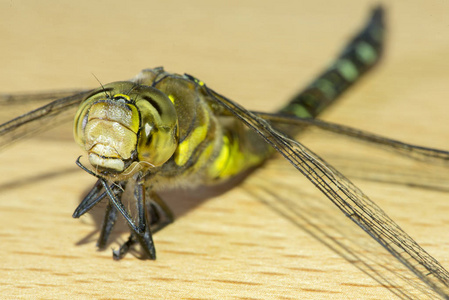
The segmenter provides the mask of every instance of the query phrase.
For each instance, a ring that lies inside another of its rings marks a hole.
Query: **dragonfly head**
[[[176,111],[172,102],[164,93],[150,86],[139,85],[132,82],[115,82],[93,91],[81,104],[75,116],[74,129],[75,141],[87,152],[89,161],[97,174],[112,179],[132,176],[135,172],[144,168],[158,167],[167,161],[173,154],[178,144],[178,121]]]

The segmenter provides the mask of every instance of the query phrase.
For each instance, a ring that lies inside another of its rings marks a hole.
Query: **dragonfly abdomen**
[[[280,112],[286,114],[292,114],[301,118],[314,118],[325,108],[329,105],[378,62],[382,53],[384,32],[383,9],[379,6],[373,12],[370,20],[364,29],[353,38],[343,50],[333,64],[321,74],[309,85],[289,102]]]

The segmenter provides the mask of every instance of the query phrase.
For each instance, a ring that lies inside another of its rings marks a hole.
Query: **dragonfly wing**
[[[73,119],[74,113],[82,100],[88,95],[90,91],[84,91],[73,95],[67,96],[56,100],[4,123],[0,125],[0,149],[20,139],[27,137],[34,133],[44,131],[52,128],[56,125],[67,121]],[[4,95],[0,97],[0,104],[10,104],[14,105],[28,101],[32,102],[46,100],[55,98],[55,94],[49,93],[41,93],[43,94],[29,95]],[[65,95],[69,92],[63,92],[58,95]]]
[[[446,169],[449,165],[449,152],[442,150],[419,146],[406,143],[350,127],[327,122],[315,119],[306,119],[273,113],[252,112],[258,116],[268,121],[282,133],[284,128],[296,127],[298,134],[294,135],[313,149],[320,149],[320,155],[345,175],[352,179],[358,179],[391,184],[405,185],[425,189],[448,192],[449,173]]]
[[[64,90],[58,91],[30,93],[5,94],[0,94],[0,106],[9,105],[18,105],[22,106],[26,103],[47,103],[59,99],[68,97],[85,91],[87,90],[74,89],[70,90]]]
[[[397,259],[415,274],[419,278],[443,297],[449,298],[449,274],[437,261],[422,248],[392,220],[371,200],[358,188],[339,172],[303,145],[285,136],[277,131],[265,120],[234,102],[206,87],[207,92],[216,102],[225,107],[244,123],[261,136],[289,161],[292,165],[304,175],[330,200],[349,218],[392,254]]]
[[[311,127],[317,128],[337,134],[346,136],[357,140],[369,143],[387,150],[391,150],[418,160],[440,164],[449,164],[449,153],[448,151],[425,147],[410,144],[357,129],[351,127],[309,118],[305,119],[292,116],[278,114],[274,113],[252,112],[254,114],[264,119],[276,124],[285,124],[299,126],[306,128]]]

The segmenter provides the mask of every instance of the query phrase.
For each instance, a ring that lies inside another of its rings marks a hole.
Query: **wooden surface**
[[[158,257],[157,261],[142,261],[130,255],[118,263],[112,260],[111,251],[97,252],[95,246],[104,206],[77,221],[70,216],[94,180],[73,164],[81,152],[72,140],[70,125],[3,150],[0,155],[0,229],[2,256],[0,263],[0,293],[3,298],[22,298],[177,299],[181,298],[236,299],[378,299],[395,298],[393,292],[405,292],[406,296],[423,298],[428,289],[415,286],[417,281],[343,216],[280,158],[275,159],[232,190],[225,192],[220,189],[174,192],[165,195],[178,217],[177,222],[155,235]],[[122,1],[1,1],[0,93],[99,86],[92,73],[103,83],[130,78],[144,68],[163,65],[168,71],[193,74],[215,89],[249,108],[268,111],[278,107],[326,65],[346,41],[365,21],[374,1],[237,1],[220,4],[210,1],[132,1],[126,3]],[[388,14],[388,47],[382,65],[329,111],[322,118],[418,144],[449,149],[448,111],[449,107],[449,4],[443,1],[390,1],[385,4]],[[345,150],[321,140],[314,149],[322,150],[355,175],[355,181],[409,233],[445,266],[449,267],[449,199],[446,182],[439,183],[439,190],[389,183],[367,173],[357,174],[359,161],[354,168],[344,166],[353,159]],[[380,283],[367,275],[362,263],[373,264],[387,281]],[[110,248],[114,248],[126,238],[126,228],[122,226]],[[447,168],[433,172],[432,176],[445,176]],[[386,265],[391,271],[382,273]]]

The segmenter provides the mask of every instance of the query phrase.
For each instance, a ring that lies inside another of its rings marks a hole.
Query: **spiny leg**
[[[115,206],[109,200],[108,203],[104,218],[101,231],[100,236],[97,242],[97,247],[101,250],[105,249],[108,240],[111,232],[115,224],[117,217],[117,210]],[[125,183],[118,183],[111,188],[112,193],[118,198],[120,199],[123,193],[124,189]],[[103,196],[107,193],[104,193],[100,196]]]
[[[81,202],[74,212],[72,216],[74,218],[78,218],[87,212],[94,206],[103,199],[106,195],[105,191],[101,194],[99,193],[103,190],[103,186],[100,181],[99,179],[94,186],[86,196]]]
[[[113,252],[114,259],[122,259],[135,243],[140,243],[148,257],[152,258],[150,251],[149,245],[152,245],[154,250],[154,246],[152,236],[152,234],[164,228],[174,220],[174,216],[170,209],[156,193],[151,190],[146,193],[145,201],[141,202],[137,198],[138,212],[142,215],[147,216],[146,227],[143,237],[139,237],[133,232],[125,243],[117,250]],[[144,205],[139,208],[140,203]]]
[[[136,226],[130,214],[124,206],[121,200],[122,195],[127,182],[123,182],[115,183],[109,186],[106,179],[104,179],[82,165],[79,156],[76,163],[80,168],[99,179],[94,187],[85,198],[75,212],[73,216],[78,216],[86,212],[97,203],[106,195],[110,198],[104,221],[100,238],[98,242],[99,247],[103,247],[106,243],[115,222],[117,210],[125,219],[133,234],[142,245],[145,251],[151,259],[155,259],[155,251],[150,230],[146,224],[145,209],[144,211],[145,203],[144,196],[145,192],[144,185],[144,181],[139,177],[136,181],[135,192],[135,196],[137,200],[138,216],[138,226]],[[127,251],[129,247],[124,251],[114,251],[113,256],[116,259],[120,259]],[[106,192],[97,197],[101,190],[100,183]],[[130,242],[124,244],[134,244],[130,236]]]
[[[145,200],[145,190],[144,181],[140,178],[136,180],[134,195],[136,200],[137,210],[137,226],[138,231],[131,228],[132,232],[127,242],[126,242],[117,250],[113,250],[113,258],[117,260],[121,259],[129,250],[131,246],[138,242],[139,242],[141,246],[143,251],[148,258],[152,259],[156,259],[156,253],[150,227],[147,219],[145,207],[146,207]]]
[[[121,245],[119,249],[117,250],[113,250],[113,259],[115,260],[119,260],[121,259],[128,253],[132,246],[138,242],[134,234],[135,233],[131,233],[127,241]]]
[[[156,259],[156,253],[151,231],[147,217],[146,212],[146,202],[145,195],[146,197],[144,182],[141,178],[140,180],[136,180],[135,192],[135,196],[137,205],[138,221],[138,228],[145,232],[142,234],[135,234],[136,239],[140,244],[142,248],[144,253],[151,259]]]
[[[108,203],[105,214],[101,231],[100,236],[97,242],[97,246],[100,250],[104,250],[106,247],[110,234],[117,219],[117,210],[109,201]]]

